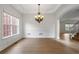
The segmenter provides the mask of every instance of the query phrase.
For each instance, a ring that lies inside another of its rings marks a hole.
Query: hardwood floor
[[[0,53],[3,54],[72,54],[79,53],[79,51],[75,51],[77,50],[71,48],[67,46],[62,44],[62,43],[57,42],[56,40],[52,39],[48,38],[50,39],[46,38],[41,38],[37,39],[39,38],[35,39],[27,38],[29,39],[24,39],[15,44],[9,48],[6,49],[1,52]]]

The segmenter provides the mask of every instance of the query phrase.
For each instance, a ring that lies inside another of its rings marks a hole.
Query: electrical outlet
[[[31,35],[31,33],[27,33],[27,35]]]
[[[39,35],[43,35],[43,33],[39,33]]]

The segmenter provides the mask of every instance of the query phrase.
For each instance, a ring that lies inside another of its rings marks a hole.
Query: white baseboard
[[[28,37],[24,37],[27,38],[54,38],[56,37],[48,36],[32,36]]]

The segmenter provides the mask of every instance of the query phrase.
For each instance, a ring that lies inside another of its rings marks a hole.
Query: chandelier
[[[36,16],[35,15],[35,20],[39,23],[43,20],[44,16],[40,15],[40,4],[38,4],[38,12]]]

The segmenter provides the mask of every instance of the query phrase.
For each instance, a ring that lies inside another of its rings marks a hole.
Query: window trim
[[[1,35],[2,39],[6,39],[16,35],[19,35],[20,33],[20,29],[19,25],[21,24],[18,24],[17,33],[16,34],[12,34],[12,33],[11,31],[11,35],[4,37],[3,34],[4,33],[3,30],[3,25],[4,13],[5,13],[11,16],[16,18],[17,19],[18,19],[19,23],[20,23],[19,19],[20,21],[19,17],[14,16],[9,13],[5,11],[2,11],[2,17],[1,15],[2,22],[2,26],[1,24],[2,28],[2,37]],[[12,27],[11,30],[12,32]],[[12,20],[11,21],[12,23]]]
[[[69,27],[71,27],[70,25],[72,25],[73,28],[73,25],[75,24],[67,23],[65,25],[65,31],[69,32]],[[66,26],[67,24],[68,26],[68,27]],[[68,29],[67,30],[67,28],[68,28]]]

